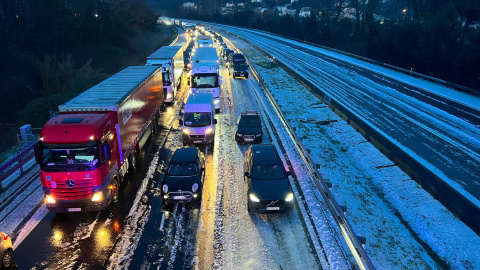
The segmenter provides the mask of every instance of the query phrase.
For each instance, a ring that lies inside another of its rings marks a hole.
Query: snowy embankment
[[[366,250],[375,266],[380,269],[432,269],[448,267],[455,269],[480,269],[480,256],[474,247],[480,247],[480,238],[471,230],[390,161],[351,127],[308,91],[267,58],[239,40],[232,38],[232,42],[243,51],[262,76],[281,107],[286,118],[290,120],[290,125],[296,129],[298,137],[302,138],[304,147],[310,150],[311,159],[322,166],[320,171],[324,177],[333,183],[333,193],[338,201],[348,206],[347,217],[357,233],[366,236],[367,240]],[[327,125],[318,124],[323,119]]]

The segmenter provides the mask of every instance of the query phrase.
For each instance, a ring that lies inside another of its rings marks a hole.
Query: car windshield
[[[238,125],[241,126],[259,126],[261,125],[260,120],[258,117],[254,118],[249,118],[241,117]]]
[[[74,165],[77,164],[82,164],[86,165],[95,166],[99,159],[99,152],[98,147],[94,146],[90,146],[88,147],[66,148],[43,148],[42,155],[43,153],[43,165],[50,166],[70,164]]]
[[[198,174],[198,170],[196,164],[188,163],[181,163],[179,164],[171,164],[168,170],[168,174],[171,176],[189,176],[193,175]]]
[[[192,76],[192,88],[207,88],[218,87],[218,75],[214,73],[206,73],[202,74],[196,74]]]
[[[188,112],[184,113],[184,125],[192,127],[207,126],[211,124],[211,113],[209,112]]]
[[[258,166],[253,166],[252,171],[252,178],[256,180],[265,180],[278,179],[285,178],[285,175],[280,165],[256,165]]]
[[[239,62],[234,62],[234,67],[239,68],[247,67],[247,66],[246,62],[241,61]]]

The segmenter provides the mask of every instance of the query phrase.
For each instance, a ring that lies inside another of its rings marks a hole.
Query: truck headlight
[[[102,199],[102,192],[98,192],[93,195],[92,200],[94,202],[101,201]]]
[[[183,133],[188,135],[190,133],[188,129],[183,129]]]
[[[213,129],[211,127],[206,130],[206,134],[208,134],[212,133]]]
[[[192,190],[193,192],[197,192],[198,191],[198,187],[199,187],[197,183],[194,183],[192,186]]]
[[[250,194],[249,196],[251,201],[256,202],[260,202],[260,201],[254,194]]]
[[[164,193],[168,193],[168,187],[165,183],[165,185],[163,185],[162,189]]]
[[[220,102],[219,98],[218,100],[214,100],[214,104],[219,104]]]
[[[45,199],[46,203],[49,204],[55,204],[56,202],[56,201],[53,196],[49,195],[47,195]]]
[[[293,193],[289,193],[286,198],[286,199],[284,200],[288,202],[293,200],[294,196],[294,194]]]
[[[168,93],[166,98],[169,99],[173,98],[172,97],[172,94],[170,93]]]

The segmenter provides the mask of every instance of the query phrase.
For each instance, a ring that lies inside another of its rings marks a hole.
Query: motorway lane
[[[446,180],[453,180],[452,185],[467,191],[478,200],[480,200],[480,175],[476,172],[480,171],[480,131],[477,127],[480,123],[480,112],[475,109],[461,103],[414,86],[370,72],[357,66],[325,56],[317,51],[313,50],[311,46],[302,47],[295,42],[290,42],[261,33],[254,33],[243,29],[239,31],[227,26],[230,31],[244,37],[248,40],[253,40],[280,61],[287,63],[306,78],[369,122],[399,144],[408,152],[415,156],[425,164],[435,168],[434,171]]]

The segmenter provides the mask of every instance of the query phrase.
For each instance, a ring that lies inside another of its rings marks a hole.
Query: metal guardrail
[[[303,146],[300,140],[276,103],[274,98],[269,91],[264,91],[271,104],[285,127],[297,150],[305,164],[324,200],[337,225],[340,229],[341,234],[344,238],[358,265],[362,269],[376,269],[371,261],[352,227],[346,218],[342,207],[338,204],[330,190],[329,186],[318,171],[314,163],[311,159],[307,151]],[[252,72],[264,89],[268,89],[263,79],[247,58],[246,60]],[[259,51],[264,52],[262,49],[252,44]],[[247,41],[241,37],[237,36],[240,39]],[[236,47],[232,44],[235,48],[239,51]]]
[[[301,76],[287,65],[281,62],[253,44],[251,45],[271,58],[275,63],[287,71],[287,73],[300,82],[311,92],[326,104],[333,111],[359,132],[368,141],[378,149],[388,158],[414,180],[418,183],[437,200],[475,232],[480,235],[480,208],[462,194],[447,183],[441,178],[403,150],[378,131],[333,98],[316,85]]]
[[[20,173],[23,173],[23,165],[32,159],[34,155],[33,147],[34,148],[35,143],[32,143],[14,157],[6,162],[2,165],[0,167],[0,190],[4,189],[3,188],[2,182],[14,173],[20,169]]]

